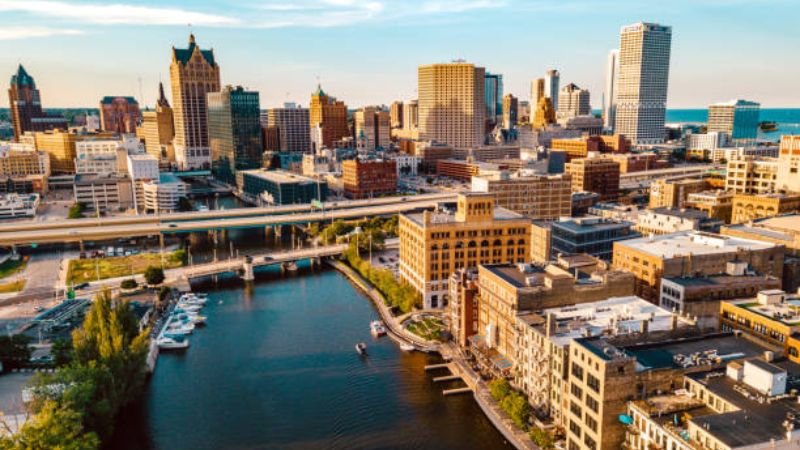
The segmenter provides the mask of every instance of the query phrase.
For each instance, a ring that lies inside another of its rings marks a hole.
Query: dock
[[[450,381],[461,380],[461,377],[458,375],[447,375],[449,376],[445,376],[437,377],[433,378],[433,382],[445,382]]]
[[[468,393],[473,393],[472,388],[468,387],[463,387],[459,388],[456,388],[445,390],[442,392],[444,396],[461,394]]]
[[[435,364],[427,365],[423,368],[427,371],[441,369],[445,368],[449,368],[449,364],[447,363],[442,363],[438,364]]]

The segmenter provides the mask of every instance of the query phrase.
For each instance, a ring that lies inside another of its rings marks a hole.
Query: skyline
[[[760,102],[763,108],[800,107],[800,90],[785,89],[800,68],[800,62],[782,56],[788,49],[800,46],[800,33],[785,33],[799,14],[789,1],[770,2],[769,15],[761,13],[767,1],[748,2],[712,0],[676,2],[694,6],[690,15],[679,5],[640,5],[624,0],[551,2],[508,0],[437,1],[425,0],[410,2],[342,0],[310,0],[293,3],[269,1],[256,8],[241,2],[232,6],[209,0],[194,2],[172,0],[158,7],[154,1],[105,5],[93,2],[0,0],[0,14],[12,25],[0,32],[0,77],[9,78],[21,62],[37,81],[46,107],[95,107],[104,95],[132,95],[144,106],[154,106],[159,80],[168,81],[171,46],[185,47],[191,27],[201,48],[213,48],[221,69],[222,85],[240,85],[260,92],[262,108],[276,107],[289,100],[307,106],[318,80],[327,91],[353,108],[415,98],[417,66],[461,58],[503,76],[505,91],[527,101],[531,81],[550,67],[561,71],[562,85],[573,83],[590,90],[592,108],[600,110],[608,51],[618,46],[620,27],[637,21],[656,22],[673,27],[673,43],[668,108],[704,108],[713,103],[739,98]],[[0,107],[9,106],[5,97]],[[775,70],[764,70],[770,63]]]

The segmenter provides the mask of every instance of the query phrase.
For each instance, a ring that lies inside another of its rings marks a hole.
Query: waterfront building
[[[432,212],[400,214],[399,227],[400,247],[399,258],[400,276],[409,283],[422,295],[424,308],[440,308],[447,305],[448,294],[448,280],[451,273],[463,267],[476,267],[481,264],[526,262],[530,251],[530,220],[521,215],[495,205],[495,201],[491,194],[459,194],[456,208],[442,207]]]
[[[705,179],[682,179],[678,180],[663,178],[652,181],[650,185],[650,190],[649,207],[652,209],[664,207],[669,208],[683,208],[685,202],[690,194],[702,192],[707,190],[711,187]]]
[[[128,176],[114,173],[94,173],[90,174],[76,174],[73,189],[75,203],[83,204],[87,209],[96,213],[130,209],[134,207],[134,196],[132,183]]]
[[[683,207],[702,211],[710,218],[718,219],[726,223],[731,223],[734,194],[723,190],[709,190],[699,192],[689,193],[686,199],[683,203]]]
[[[559,70],[550,69],[546,71],[544,79],[544,96],[550,100],[550,102],[554,109],[557,109],[559,105],[560,76]]]
[[[104,96],[99,103],[100,119],[102,130],[122,134],[132,134],[136,132],[137,126],[141,119],[141,115],[138,102],[133,97],[127,96]]]
[[[477,281],[478,275],[477,268],[464,268],[456,269],[450,276],[448,289],[449,295],[448,314],[450,318],[450,331],[458,345],[463,348],[468,347],[470,337],[478,334],[478,300],[477,296],[478,290]]]
[[[310,110],[291,103],[285,103],[282,108],[270,108],[267,113],[267,129],[276,130],[277,136],[276,142],[265,143],[265,148],[272,150],[278,150],[284,152],[299,152],[304,153],[312,151],[311,143]]]
[[[230,185],[234,185],[236,180],[235,173],[241,170],[257,169],[262,166],[262,140],[260,117],[259,96],[258,92],[246,91],[240,86],[234,87],[228,85],[218,92],[210,92],[207,97],[208,119],[208,141],[211,151],[212,173],[215,178]]]
[[[609,52],[607,63],[605,86],[605,90],[603,98],[603,111],[602,115],[604,120],[605,128],[614,131],[616,111],[616,95],[619,72],[619,49],[614,49]]]
[[[328,194],[328,186],[327,182],[306,177],[282,170],[275,170],[256,169],[237,172],[237,187],[244,197],[262,205],[277,205],[310,203],[315,200],[324,201]]]
[[[181,170],[202,169],[209,169],[211,165],[211,156],[208,138],[207,109],[207,93],[221,90],[220,75],[220,68],[215,59],[213,49],[203,50],[196,44],[194,35],[190,34],[188,47],[184,49],[172,48],[172,59],[170,67],[170,73],[175,134],[174,145],[176,164]]]
[[[502,171],[492,174],[471,176],[472,192],[488,193],[494,195],[497,205],[524,215],[532,219],[545,219],[554,220],[564,216],[569,216],[571,212],[571,180],[569,175],[564,174],[552,175],[521,172],[511,174],[507,171]]]
[[[748,265],[748,269],[762,275],[781,276],[783,272],[784,247],[766,242],[739,238],[716,234],[690,231],[618,241],[613,244],[613,268],[620,270],[628,270],[636,276],[636,295],[655,302],[659,296],[661,279],[665,277],[677,277],[707,275],[715,275],[725,273],[728,263],[733,261],[742,262]]]
[[[636,23],[622,28],[620,39],[619,68],[615,97],[616,103],[615,132],[627,135],[635,145],[664,143],[665,137],[665,120],[671,46],[671,27],[650,23]]]
[[[518,122],[519,108],[518,98],[511,94],[506,94],[502,100],[502,129],[509,130],[515,128]]]
[[[565,125],[567,119],[583,116],[591,115],[590,98],[590,92],[577,86],[572,82],[561,89],[558,97],[557,112],[557,119],[560,124]]]
[[[467,148],[481,145],[484,141],[484,131],[486,116],[485,87],[485,69],[462,61],[457,61],[452,63],[424,65],[418,68],[418,104],[419,138],[424,141],[433,140],[453,146]]]
[[[634,223],[626,221],[620,221],[595,217],[572,218],[566,217],[551,223],[551,256],[579,254],[586,254],[611,262],[613,242],[640,237],[641,234],[633,230]]]
[[[378,107],[365,107],[354,113],[354,124],[357,148],[361,151],[385,150],[389,148],[391,140],[390,113]]]
[[[771,193],[776,191],[776,183],[779,164],[779,160],[775,158],[760,158],[748,156],[747,157],[734,159],[727,162],[725,184],[725,189],[734,193],[749,194],[762,194]]]
[[[146,181],[142,179],[141,186],[144,202],[143,207],[145,212],[162,213],[168,213],[175,212],[179,210],[181,198],[186,198],[188,191],[187,185],[171,172],[160,172],[157,177]]]
[[[572,188],[573,192],[581,192],[586,191],[598,193],[600,201],[608,201],[617,199],[619,195],[620,177],[620,164],[610,159],[598,157],[591,157],[573,160],[565,164],[565,173],[571,174],[572,180]]]
[[[30,217],[35,217],[38,208],[40,203],[40,195],[37,193],[22,194],[16,193],[7,193],[5,194],[0,194],[0,220]]]
[[[782,192],[791,192],[800,193],[800,135],[785,135],[781,137],[779,156],[779,164],[778,171],[776,175],[776,189]]]
[[[395,160],[364,160],[358,159],[347,160],[342,163],[342,177],[345,194],[350,198],[357,199],[377,197],[397,193],[397,166]]]
[[[708,217],[704,212],[692,209],[664,208],[643,210],[639,213],[636,226],[636,230],[643,235],[660,235],[683,231],[696,231],[719,232],[720,227],[724,222],[718,219]]]
[[[144,141],[147,153],[156,157],[164,167],[169,167],[175,163],[175,154],[173,144],[173,140],[175,136],[175,128],[174,124],[173,111],[164,93],[163,83],[159,83],[159,96],[154,110],[145,109],[142,113],[142,120],[141,125],[137,127],[136,132],[137,136]]]
[[[800,193],[792,194],[770,193],[758,195],[735,194],[733,198],[733,206],[731,223],[735,224],[749,222],[762,218],[766,218],[788,213],[795,213],[800,212]]]
[[[393,101],[390,107],[390,128],[393,129],[400,128],[404,128],[404,124],[403,119],[404,118],[403,103],[402,101]]]
[[[732,139],[733,143],[741,145],[754,143],[758,135],[760,103],[738,99],[727,102],[713,104],[708,107],[708,121],[707,128],[708,132],[718,132],[725,133]]]
[[[484,80],[485,84],[484,90],[485,106],[486,110],[485,117],[486,122],[493,125],[497,123],[502,113],[503,95],[503,79],[502,75],[485,72]]]
[[[40,92],[37,88],[34,80],[20,63],[15,74],[11,76],[9,91],[9,114],[13,127],[15,140],[19,141],[26,132],[40,132],[58,129],[65,131],[69,128],[67,122],[63,117],[50,115],[44,112],[41,103]]]
[[[335,148],[335,142],[351,136],[348,123],[347,107],[345,103],[329,95],[318,85],[317,90],[312,93],[309,112],[309,120],[312,146],[315,151],[320,151],[323,147],[328,148]]]

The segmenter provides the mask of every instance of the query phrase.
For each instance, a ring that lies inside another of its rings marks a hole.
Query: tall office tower
[[[580,116],[591,115],[590,98],[590,94],[588,90],[582,89],[573,83],[570,83],[560,90],[559,101],[557,112],[557,117],[564,120]]]
[[[137,125],[141,118],[138,102],[133,97],[119,96],[106,96],[101,99],[99,107],[101,125],[103,130],[122,134],[127,133],[135,133]]]
[[[650,23],[637,23],[621,28],[619,68],[616,96],[617,106],[615,122],[615,132],[627,136],[635,144],[655,144],[665,142],[665,121],[671,42],[671,27]]]
[[[433,140],[456,147],[473,147],[481,145],[484,140],[484,132],[486,108],[484,92],[485,84],[485,69],[463,61],[419,66],[418,71],[419,139],[425,141]]]
[[[544,80],[544,93],[545,97],[549,98],[553,107],[557,108],[559,104],[560,75],[559,70],[551,69],[546,72]]]
[[[616,106],[616,99],[617,83],[619,71],[619,49],[614,49],[609,52],[607,65],[606,82],[605,91],[603,97],[603,118],[607,129],[613,130],[615,124]]]
[[[757,137],[759,126],[760,103],[738,99],[727,102],[710,105],[708,109],[708,117],[707,132],[720,132],[727,133],[732,139],[735,144],[744,144],[753,143]]]
[[[403,102],[399,101],[396,101],[392,103],[390,110],[390,124],[392,129],[399,128],[403,128],[403,115],[404,117],[403,108]]]
[[[354,120],[355,135],[357,148],[369,151],[377,149],[388,149],[390,142],[390,113],[377,107],[372,106],[370,107],[365,107],[355,113]]]
[[[550,125],[555,123],[556,119],[556,114],[550,99],[546,97],[541,97],[535,111],[532,123],[534,129],[543,129]]]
[[[518,99],[511,94],[507,94],[503,96],[502,117],[502,125],[504,129],[508,130],[517,125],[519,111]]]
[[[36,132],[57,129],[65,130],[69,127],[65,118],[46,114],[41,107],[40,93],[36,86],[34,79],[27,73],[23,66],[19,64],[17,73],[12,76],[10,81],[9,96],[10,117],[13,125],[15,140],[19,141],[22,135],[28,131]]]
[[[403,103],[403,128],[407,130],[416,130],[419,125],[419,109],[417,100],[410,100]]]
[[[259,93],[244,90],[241,86],[235,87],[227,86],[219,92],[211,92],[207,94],[208,119],[208,136],[212,161],[212,173],[214,177],[228,184],[235,184],[237,171],[256,169],[262,167],[262,139],[260,119]]]
[[[175,135],[175,131],[173,119],[173,111],[165,95],[164,91],[163,84],[159,82],[159,97],[154,110],[145,110],[142,114],[142,121],[140,126],[136,128],[136,133],[139,138],[144,140],[146,152],[156,157],[162,165],[168,166],[175,162],[175,156],[173,148],[173,140]]]
[[[319,84],[317,90],[311,95],[310,112],[310,128],[312,137],[316,136],[318,139],[312,139],[315,147],[315,151],[319,151],[322,147],[333,148],[335,142],[350,135],[348,124],[347,107],[342,101],[339,101],[334,97],[327,95],[322,89]]]
[[[266,127],[277,129],[278,139],[278,150],[285,152],[296,152],[307,153],[311,151],[310,119],[310,110],[291,103],[285,103],[283,108],[272,108],[268,110]]]
[[[485,76],[485,86],[484,90],[486,109],[486,121],[492,124],[497,123],[502,111],[503,85],[502,75],[498,74],[492,74],[486,71]]]
[[[531,83],[530,104],[533,110],[538,105],[540,99],[545,96],[545,82],[544,78],[536,78]]]
[[[220,69],[214,58],[213,50],[202,50],[196,44],[194,35],[190,33],[188,49],[172,49],[172,59],[170,71],[175,129],[174,147],[177,164],[181,170],[192,169],[209,169],[211,164],[207,122],[207,93],[220,91]]]

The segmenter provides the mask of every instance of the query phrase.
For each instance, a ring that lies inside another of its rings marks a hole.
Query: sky
[[[319,81],[327,92],[346,102],[350,108],[416,98],[416,66],[462,58],[504,76],[505,92],[528,100],[531,80],[553,67],[560,71],[562,86],[571,82],[590,90],[593,108],[601,107],[608,51],[618,47],[620,26],[641,21],[673,26],[668,108],[703,108],[712,103],[740,97],[761,102],[762,108],[800,107],[800,0],[296,0],[292,1],[270,0],[0,0],[0,79],[11,76],[20,62],[36,80],[45,107],[95,107],[104,95],[134,95],[142,105],[154,105],[159,79],[169,88],[170,47],[186,47],[190,29],[201,47],[214,49],[223,84],[240,85],[260,92],[262,109],[293,101],[305,105]],[[0,107],[8,107],[8,97],[0,94]]]

